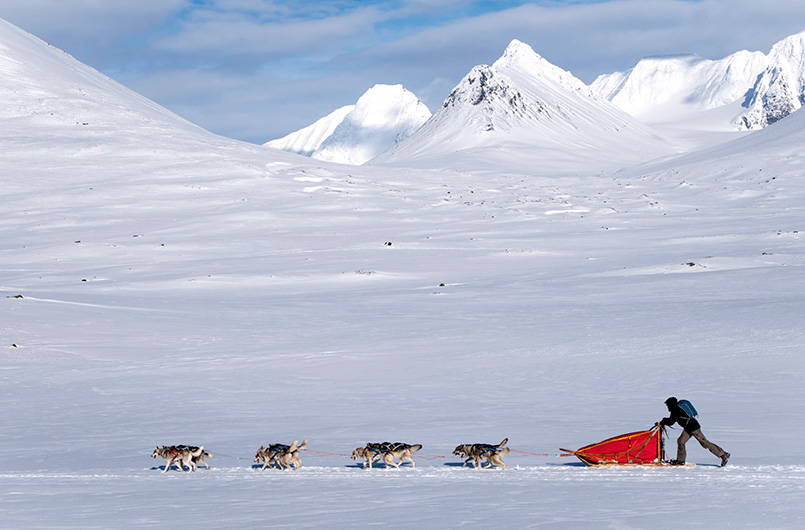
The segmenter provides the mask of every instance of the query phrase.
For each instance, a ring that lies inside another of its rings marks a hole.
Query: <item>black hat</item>
[[[668,406],[675,406],[678,402],[677,398],[672,396],[672,397],[667,398],[664,403]]]

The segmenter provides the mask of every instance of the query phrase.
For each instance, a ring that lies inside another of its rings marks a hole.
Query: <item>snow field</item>
[[[447,154],[430,169],[336,166],[209,135],[52,50],[62,66],[41,79],[26,70],[4,81],[24,103],[47,87],[49,110],[79,119],[49,121],[27,107],[0,130],[0,180],[4,210],[0,220],[0,433],[0,513],[9,528],[267,527],[614,527],[800,527],[802,521],[803,389],[803,198],[800,113],[731,144],[619,172],[600,173],[600,168],[557,172],[499,150],[507,165],[462,168]],[[251,471],[250,460],[261,443],[308,439],[312,450],[345,453],[373,439],[423,443],[423,453],[448,456],[457,443],[510,441],[512,449],[549,453],[650,426],[666,412],[662,403],[669,394],[692,400],[701,412],[704,434],[734,455],[724,470],[694,442],[688,444],[691,469],[589,469],[558,459],[509,454],[510,470],[458,470],[451,459],[418,458],[418,469],[362,471],[345,457],[303,454],[306,467],[296,473]],[[160,474],[149,454],[155,445],[197,443],[214,454],[211,471]],[[3,43],[28,39],[3,27]],[[95,97],[86,84],[115,99]]]
[[[800,520],[786,508],[801,499],[804,475],[802,466],[772,466],[642,471],[541,466],[520,468],[499,472],[477,472],[435,468],[400,471],[304,468],[297,473],[257,472],[242,468],[215,469],[190,476],[177,474],[163,477],[136,471],[103,475],[61,474],[0,475],[11,489],[2,498],[3,507],[12,509],[5,525],[37,528],[41,519],[62,521],[62,526],[99,528],[114,509],[115,525],[141,528],[183,525],[193,519],[197,528],[242,527],[289,527],[300,528],[368,526],[407,528],[440,526],[482,528],[503,524],[525,528],[654,527],[677,528],[682,511],[693,528],[734,526],[736,520],[761,516],[768,527],[795,527]],[[26,496],[36,496],[42,503],[35,508],[23,502]],[[436,509],[440,514],[437,524],[431,516]],[[698,502],[689,503],[694,491]]]

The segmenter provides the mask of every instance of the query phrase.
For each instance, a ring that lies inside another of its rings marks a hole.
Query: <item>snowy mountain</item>
[[[715,130],[745,130],[760,129],[784,117],[801,107],[805,101],[805,31],[786,38],[775,44],[767,55],[760,52],[740,51],[719,60],[709,60],[694,56],[664,57],[643,59],[628,71],[601,75],[591,85],[593,91],[632,115],[650,123],[684,123],[691,128]]]
[[[628,113],[647,121],[668,121],[690,113],[716,108],[741,100],[767,63],[766,56],[760,52],[740,51],[719,60],[709,60],[694,56],[663,57],[643,59],[628,71],[601,75],[591,85],[592,90]]]
[[[775,44],[768,56],[768,66],[757,79],[746,98],[744,105],[747,109],[736,121],[741,129],[760,129],[783,118],[805,105],[805,31],[793,35]]]
[[[401,85],[389,85],[377,84],[365,92],[353,106],[342,107],[311,125],[280,139],[269,141],[264,145],[331,162],[356,165],[360,165],[392,147],[412,134],[431,116],[429,109],[416,96]]]
[[[532,171],[575,171],[590,164],[618,164],[647,158],[671,150],[652,131],[592,92],[582,81],[541,57],[527,44],[514,40],[494,64],[476,66],[461,80],[430,120],[408,139],[376,159],[376,163],[425,166],[440,163],[467,168],[498,167],[516,154],[532,161]]]
[[[348,105],[339,108],[308,126],[287,135],[281,138],[269,141],[264,144],[265,146],[299,154],[305,156],[312,156],[325,140],[331,136],[338,125],[342,123],[344,119],[355,107],[355,105]]]

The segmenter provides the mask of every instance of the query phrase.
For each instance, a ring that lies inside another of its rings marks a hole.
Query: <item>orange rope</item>
[[[328,452],[318,451],[307,449],[306,452],[315,454],[326,455],[349,457],[350,455],[345,454],[341,453]]]
[[[519,453],[537,456],[553,456],[553,454],[549,453],[537,453],[525,451],[510,449],[511,452]]]

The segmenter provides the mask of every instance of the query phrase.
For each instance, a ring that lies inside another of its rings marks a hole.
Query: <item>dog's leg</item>
[[[162,472],[165,473],[167,473],[169,469],[172,462],[172,458],[165,458],[164,468]]]
[[[399,469],[399,464],[396,463],[393,456],[389,453],[385,453],[383,460],[387,467],[394,467],[395,469]]]

